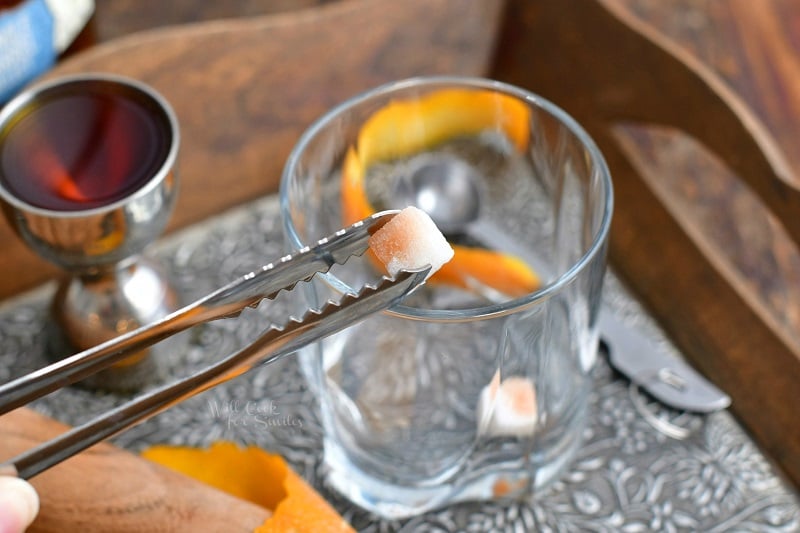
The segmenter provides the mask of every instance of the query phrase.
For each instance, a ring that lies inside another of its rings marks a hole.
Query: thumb
[[[34,488],[27,482],[16,477],[0,476],[0,533],[21,533],[28,527],[37,515],[39,508],[39,498]]]

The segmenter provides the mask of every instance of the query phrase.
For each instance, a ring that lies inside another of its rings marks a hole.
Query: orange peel
[[[446,263],[431,277],[434,282],[444,283],[468,289],[475,289],[476,285],[489,287],[507,296],[514,298],[520,297],[537,289],[540,285],[540,278],[524,261],[513,255],[486,249],[456,245],[452,245],[454,255],[450,262]]]
[[[146,458],[239,498],[271,510],[273,514],[256,529],[256,533],[298,532],[353,532],[352,527],[316,491],[288,466],[281,456],[268,453],[255,446],[241,447],[231,442],[217,442],[207,449],[187,447],[159,445],[144,450],[141,455]]]
[[[372,215],[376,211],[369,200],[364,183],[367,168],[374,163],[410,155],[459,136],[474,135],[487,130],[501,131],[518,151],[524,150],[530,141],[530,111],[524,103],[509,96],[483,90],[446,89],[434,92],[417,100],[393,101],[372,115],[359,130],[357,146],[351,146],[345,155],[342,169],[341,206],[344,226]],[[471,290],[477,285],[487,286],[510,297],[519,297],[537,289],[542,281],[527,263],[512,255],[481,248],[453,245],[454,257],[432,276],[430,282],[448,284]],[[374,264],[382,266],[373,255],[369,255]]]
[[[372,163],[405,156],[444,142],[455,137],[473,135],[489,130],[501,131],[520,152],[527,147],[530,137],[530,111],[524,102],[510,96],[487,90],[443,89],[413,100],[395,100],[373,114],[363,125],[358,135],[358,151],[363,169]]]

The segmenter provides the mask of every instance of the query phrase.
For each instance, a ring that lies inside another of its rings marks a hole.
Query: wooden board
[[[40,496],[40,514],[28,532],[49,532],[108,531],[138,533],[157,531],[250,532],[270,515],[268,510],[238,499],[108,444],[100,444],[34,477],[32,482]],[[4,460],[63,432],[67,427],[26,408],[21,408],[0,417],[0,459]]]

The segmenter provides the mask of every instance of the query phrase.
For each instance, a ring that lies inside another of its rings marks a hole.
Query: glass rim
[[[13,120],[18,113],[34,102],[47,97],[47,93],[61,89],[68,91],[69,86],[84,83],[101,83],[133,91],[153,102],[165,121],[170,138],[169,150],[155,173],[144,183],[125,197],[113,202],[87,209],[67,210],[50,209],[37,206],[22,200],[8,190],[0,179],[0,198],[15,208],[30,213],[50,218],[76,218],[99,215],[114,211],[128,204],[133,200],[147,195],[171,174],[176,166],[180,142],[180,131],[178,119],[173,108],[161,94],[148,84],[125,76],[114,74],[89,72],[62,76],[36,84],[16,95],[0,109],[0,132]],[[4,137],[0,135],[0,144]]]
[[[279,188],[280,210],[284,228],[293,248],[299,249],[310,244],[302,242],[291,220],[288,196],[289,183],[305,150],[323,129],[337,117],[371,99],[415,87],[446,86],[494,90],[517,98],[548,113],[556,119],[574,135],[590,155],[594,170],[604,184],[603,213],[602,219],[590,245],[579,259],[550,282],[523,296],[483,306],[453,310],[419,308],[400,304],[384,312],[405,319],[428,321],[463,322],[504,316],[538,305],[559,293],[579,275],[603,249],[609,233],[613,209],[613,186],[607,163],[594,141],[579,123],[562,109],[550,101],[525,89],[503,82],[486,78],[462,76],[421,76],[387,83],[363,92],[340,103],[321,116],[305,130],[291,151],[283,170]],[[330,273],[323,273],[322,277],[336,290],[342,293],[353,293],[357,290]]]

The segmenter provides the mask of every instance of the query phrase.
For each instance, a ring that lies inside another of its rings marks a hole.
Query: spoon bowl
[[[451,155],[433,154],[424,154],[408,165],[407,171],[398,177],[394,185],[393,197],[397,208],[412,205],[426,212],[448,239],[458,240],[465,238],[478,246],[516,256],[529,265],[541,276],[547,269],[542,260],[537,257],[521,243],[493,221],[483,215],[483,205],[488,202],[484,186],[484,179],[477,169],[465,161]],[[494,290],[479,290],[482,295],[494,295],[496,301],[505,301],[509,297],[497,294]]]
[[[466,228],[480,218],[482,193],[480,183],[481,178],[473,167],[461,160],[452,156],[434,155],[427,154],[416,159],[409,167],[408,171],[397,180],[394,198],[405,205],[412,205],[425,211],[443,232],[451,234],[464,233]]]

